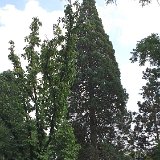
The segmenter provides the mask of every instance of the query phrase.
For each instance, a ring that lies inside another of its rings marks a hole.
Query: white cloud
[[[48,12],[41,7],[39,5],[38,1],[34,0],[29,0],[26,4],[24,10],[19,10],[13,5],[7,5],[2,8],[0,8],[0,36],[0,64],[0,72],[1,72],[10,68],[11,68],[11,64],[8,59],[8,55],[9,53],[8,49],[9,47],[9,43],[8,45],[9,40],[13,40],[15,43],[16,49],[16,53],[20,55],[23,51],[23,47],[25,46],[24,39],[24,37],[28,35],[30,32],[29,27],[32,21],[32,17],[38,17],[42,23],[42,26],[40,30],[40,35],[42,39],[47,38],[45,37],[51,38],[53,33],[53,24],[57,22],[58,17],[62,17],[63,13],[64,12],[59,10],[51,12]]]
[[[121,33],[121,36],[117,37],[119,41],[120,41],[122,45],[132,45],[142,38],[153,32],[160,32],[159,27],[160,29],[160,22],[158,19],[158,15],[160,15],[160,10],[159,5],[155,2],[148,6],[143,7],[138,4],[138,2],[130,0],[122,0],[124,1],[119,1],[117,6],[98,6],[99,13],[102,18],[105,29],[107,33],[114,32],[118,29]]]
[[[142,71],[145,70],[145,67],[141,67],[141,68],[137,65],[139,64],[135,64],[127,63],[129,64],[125,64],[121,66],[121,70],[122,78],[121,78],[123,85],[127,90],[127,93],[129,93],[129,98],[128,103],[127,105],[129,110],[139,111],[138,110],[137,102],[142,100],[141,96],[140,95],[142,86],[145,85],[146,82],[145,81],[141,79],[142,75]]]

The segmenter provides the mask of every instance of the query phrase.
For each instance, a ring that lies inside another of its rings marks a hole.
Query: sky
[[[147,6],[143,7],[135,0],[117,0],[117,5],[105,5],[105,0],[97,0],[96,6],[103,24],[105,31],[109,36],[115,50],[115,54],[119,67],[121,74],[121,81],[124,88],[126,88],[129,98],[127,105],[128,109],[132,111],[138,111],[137,101],[142,99],[139,94],[141,88],[146,82],[141,80],[143,68],[138,66],[138,63],[132,64],[129,59],[131,55],[132,50],[136,47],[136,43],[142,39],[148,36],[152,33],[160,33],[160,23],[159,19],[160,13],[160,5],[155,1],[151,4]],[[53,32],[52,27],[57,21],[58,17],[62,17],[64,8],[65,0],[0,0],[0,73],[8,69],[12,69],[12,65],[8,58],[9,50],[8,52],[9,45],[8,41],[13,40],[15,43],[15,49],[17,54],[19,55],[23,52],[23,48],[25,45],[24,41],[24,37],[29,34],[29,27],[32,21],[32,17],[38,17],[42,23],[42,26],[40,30],[40,37],[43,39],[49,38],[48,39],[52,38]]]

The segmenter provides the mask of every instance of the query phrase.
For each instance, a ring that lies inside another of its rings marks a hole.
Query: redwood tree
[[[79,159],[99,159],[101,155],[101,143],[105,141],[110,144],[118,145],[116,137],[118,133],[118,131],[123,129],[122,124],[123,126],[122,119],[126,112],[126,106],[127,95],[121,84],[120,77],[120,72],[115,57],[115,52],[109,37],[105,32],[100,18],[96,9],[95,0],[83,0],[80,9],[80,13],[77,24],[77,50],[78,54],[77,58],[76,65],[77,74],[76,79],[72,88],[72,94],[70,98],[70,112],[69,112],[72,123],[75,130],[75,134],[79,143],[82,147],[79,157]]]

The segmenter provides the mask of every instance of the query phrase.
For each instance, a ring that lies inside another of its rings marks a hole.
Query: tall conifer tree
[[[100,154],[99,144],[105,140],[109,143],[115,143],[116,129],[114,128],[120,128],[120,123],[117,123],[122,120],[122,116],[126,111],[125,105],[127,99],[127,95],[121,84],[120,79],[120,72],[114,54],[115,52],[107,34],[106,35],[101,20],[99,17],[95,4],[95,0],[83,0],[81,7],[77,27],[78,25],[77,38],[78,36],[77,47],[78,54],[77,61],[77,77],[75,82],[72,88],[72,95],[70,98],[70,116],[75,130],[75,134],[79,143],[80,143],[82,147],[81,151],[82,159],[99,159],[99,152]],[[86,153],[86,148],[92,151],[91,155],[87,153],[86,158],[83,151],[84,148]]]

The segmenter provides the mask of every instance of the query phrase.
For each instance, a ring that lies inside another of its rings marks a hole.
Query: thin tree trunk
[[[90,135],[91,145],[94,149],[93,150],[93,154],[90,154],[93,156],[89,159],[93,160],[97,160],[99,159],[97,147],[97,127],[96,116],[95,107],[93,103],[94,94],[93,91],[93,87],[91,83],[90,84],[89,88],[90,90],[90,98],[89,96],[90,100],[90,104],[88,105],[90,105],[89,109],[90,107],[89,111],[90,123]]]

